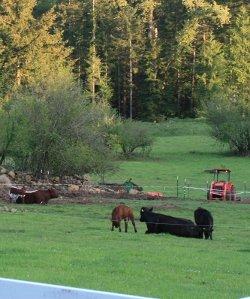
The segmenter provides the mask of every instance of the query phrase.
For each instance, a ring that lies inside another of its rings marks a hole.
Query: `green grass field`
[[[198,189],[191,189],[188,197],[202,199],[206,198],[206,191],[198,190],[207,188],[207,182],[210,183],[213,178],[211,174],[204,172],[204,170],[219,167],[224,167],[232,170],[231,179],[235,184],[238,191],[250,190],[250,161],[249,157],[244,157],[234,156],[229,152],[228,147],[218,143],[215,139],[211,138],[209,134],[209,128],[205,123],[203,119],[196,120],[172,120],[166,123],[161,124],[155,123],[149,124],[145,124],[155,139],[153,150],[149,157],[143,158],[134,158],[128,161],[120,161],[120,172],[113,175],[107,175],[106,181],[111,182],[123,182],[129,178],[132,178],[134,182],[144,187],[145,190],[161,191],[166,193],[169,196],[176,196],[176,185],[177,175],[179,179],[179,185],[183,187],[185,183]],[[183,196],[183,188],[179,189],[179,196]],[[238,196],[247,197],[244,193]]]
[[[137,220],[141,206],[154,206],[155,211],[171,215],[193,219],[193,211],[199,206],[206,208],[212,212],[215,222],[214,241],[182,238],[169,235],[145,235],[146,225],[137,221],[138,234],[134,233],[130,223],[128,233],[111,232],[110,214],[116,203],[100,203],[84,205],[78,204],[50,204],[46,206],[8,205],[10,213],[3,208],[4,204],[0,202],[0,277],[12,278],[58,284],[137,295],[161,298],[240,298],[250,294],[250,205],[230,202],[207,202],[202,193],[198,195],[194,192],[189,193],[190,198],[164,201],[150,201],[122,200],[134,209]],[[232,169],[235,186],[245,181],[249,187],[249,159],[231,156],[208,136],[208,129],[202,121],[176,121],[168,132],[166,124],[157,125],[151,128],[156,140],[152,155],[145,160],[135,159],[121,163],[121,171],[114,176],[110,177],[108,181],[123,181],[130,177],[136,182],[145,186],[154,186],[155,191],[160,186],[175,184],[176,175],[180,175],[180,180],[189,179],[194,186],[204,185],[209,177],[202,170],[223,165]],[[186,129],[182,136],[181,126]],[[150,190],[154,187],[145,187]]]
[[[168,235],[145,235],[145,224],[137,221],[138,234],[134,233],[131,224],[127,234],[116,231],[111,232],[109,218],[111,211],[115,204],[97,205],[58,205],[18,207],[18,211],[13,213],[1,212],[0,225],[0,276],[79,287],[156,297],[161,298],[239,298],[250,293],[250,265],[249,220],[250,206],[242,204],[172,201],[167,203],[177,205],[174,209],[166,210],[161,206],[167,202],[154,202],[155,210],[181,217],[193,218],[193,210],[199,205],[208,208],[213,214],[215,221],[214,241],[181,238]],[[127,203],[133,207],[137,218],[139,217],[139,210],[142,205],[149,205],[153,202],[131,201]]]

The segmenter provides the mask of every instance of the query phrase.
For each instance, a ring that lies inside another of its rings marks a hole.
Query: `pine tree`
[[[3,80],[5,88],[2,92],[7,95],[21,86],[25,86],[42,81],[45,83],[52,79],[60,73],[70,73],[70,64],[67,60],[71,50],[66,49],[62,41],[62,37],[61,32],[56,30],[53,26],[55,21],[56,16],[53,10],[46,13],[37,19],[33,17],[33,11],[36,3],[35,0],[3,0],[0,6],[1,11],[0,20],[0,71],[3,76]]]
[[[230,42],[224,44],[216,40],[215,36],[211,35],[209,40],[203,45],[201,60],[204,68],[200,68],[200,79],[204,87],[203,94],[207,93],[207,96],[211,98],[225,98],[228,105],[235,104],[242,106],[248,107],[249,103],[248,101],[250,80],[250,56],[249,52],[250,46],[250,38],[249,21],[250,19],[244,6],[239,11],[239,12],[233,19],[227,31],[224,33],[224,38]]]
[[[197,71],[197,93],[199,98],[202,98],[202,102],[200,104],[204,109],[204,104],[209,104],[209,102],[214,100],[215,94],[220,94],[225,85],[227,78],[227,72],[228,62],[225,56],[224,45],[220,42],[211,34],[209,38],[203,46],[201,51],[199,64],[199,68]]]
[[[137,107],[137,114],[141,117],[150,119],[154,119],[159,114],[164,114],[164,105],[162,105],[162,92],[164,88],[164,81],[165,65],[161,55],[162,55],[162,43],[159,34],[159,25],[158,21],[159,15],[160,1],[156,0],[147,0],[142,2],[141,6],[142,10],[142,19],[144,35],[142,36],[142,40],[144,49],[142,57],[140,57],[139,62],[140,66],[137,87],[137,96],[139,104]],[[140,78],[146,78],[143,80]]]
[[[96,83],[101,81],[101,77],[106,77],[108,82],[112,82],[114,93],[112,102],[119,112],[125,116],[146,118],[151,119],[158,115],[195,116],[201,104],[200,92],[210,94],[210,90],[217,80],[225,80],[223,69],[219,70],[220,60],[224,61],[224,48],[223,43],[227,43],[226,30],[229,26],[230,14],[226,1],[190,0],[142,0],[138,1],[124,0],[95,0],[95,48],[93,52],[92,36],[93,22],[91,9],[94,0],[87,0],[83,1],[71,0],[68,7],[71,12],[67,15],[65,31],[70,45],[74,47],[73,56],[78,61],[82,80],[89,84],[91,69],[96,68]],[[217,60],[217,66],[213,65],[208,67],[207,60],[214,58],[213,53],[218,53]],[[229,0],[229,7],[235,12],[241,0],[234,4]],[[90,55],[91,50],[94,54],[91,62]],[[98,83],[96,89],[101,88]]]
[[[187,11],[187,20],[183,28],[179,33],[177,37],[177,48],[175,61],[177,62],[178,76],[182,82],[180,85],[181,90],[180,93],[185,94],[184,99],[188,100],[184,109],[190,116],[195,116],[198,105],[199,107],[198,98],[199,98],[197,90],[200,65],[203,58],[202,55],[202,49],[204,45],[211,37],[217,29],[218,27],[222,27],[229,23],[229,10],[227,6],[218,5],[216,2],[210,3],[209,1],[201,0],[184,0],[183,3]]]
[[[249,97],[250,91],[250,19],[249,14],[245,6],[242,6],[238,13],[233,21],[229,30],[229,43],[226,47],[227,56],[228,64],[228,78],[227,83],[229,88],[230,88],[233,99],[246,107],[246,109],[250,109]]]
[[[123,113],[125,116],[127,115],[132,119],[135,113],[134,108],[135,104],[134,99],[134,88],[135,76],[138,72],[138,63],[140,54],[143,50],[142,33],[143,28],[141,18],[141,10],[140,3],[131,1],[127,1],[118,1],[117,27],[113,34],[114,38],[114,53],[117,59],[117,63],[120,71],[121,81],[121,86],[120,91],[123,104]]]

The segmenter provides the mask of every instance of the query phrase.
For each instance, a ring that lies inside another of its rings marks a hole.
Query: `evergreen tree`
[[[211,98],[212,90],[224,85],[234,86],[235,95],[242,86],[240,80],[245,80],[247,67],[242,54],[245,46],[235,22],[241,12],[241,5],[246,4],[245,0],[220,0],[214,1],[204,0],[48,0],[35,2],[35,0],[3,0],[0,5],[1,10],[0,21],[0,95],[5,97],[20,86],[28,86],[39,81],[47,82],[55,80],[55,76],[70,76],[71,66],[82,88],[89,91],[91,98],[97,101],[108,100],[121,115],[129,118],[154,119],[171,116],[195,116],[202,109],[203,99]],[[238,80],[237,84],[227,82],[230,78],[234,83]],[[248,17],[246,12],[244,16],[246,23]]]
[[[162,92],[164,88],[164,81],[163,79],[165,71],[165,65],[162,56],[162,44],[159,37],[158,20],[159,15],[160,1],[156,0],[148,0],[141,3],[142,11],[142,18],[144,35],[142,38],[144,50],[142,57],[140,58],[139,75],[137,86],[137,96],[138,100],[137,111],[137,115],[142,118],[153,120],[159,114],[164,114],[164,106],[162,102]],[[145,80],[141,80],[142,77]]]
[[[118,13],[116,19],[117,25],[112,34],[113,38],[113,52],[116,58],[116,63],[119,70],[119,93],[118,97],[120,100],[120,111],[125,116],[133,118],[135,114],[134,107],[134,86],[135,76],[138,72],[138,59],[143,50],[142,35],[142,24],[140,16],[141,10],[140,6],[138,2],[119,0],[117,4]]]
[[[230,106],[233,103],[238,105],[247,107],[249,104],[248,95],[249,97],[250,65],[249,63],[250,59],[249,48],[250,50],[250,26],[250,19],[244,6],[239,11],[239,12],[233,19],[225,35],[229,43],[224,44],[215,39],[214,35],[210,35],[210,39],[204,44],[202,54],[203,60],[203,68],[200,69],[200,78],[205,88],[202,93],[206,95],[211,99],[211,97],[218,98],[223,94],[222,98],[226,98]]]
[[[227,32],[228,38],[230,42],[228,44],[220,45],[214,41],[211,41],[210,46],[204,51],[208,53],[206,67],[203,77],[207,76],[208,70],[210,71],[209,86],[207,93],[209,96],[209,100],[207,104],[207,117],[213,128],[213,135],[221,141],[227,143],[232,151],[242,155],[249,155],[250,151],[250,108],[249,101],[250,69],[250,59],[249,52],[250,44],[249,17],[244,5],[234,17]]]
[[[227,83],[233,98],[235,102],[235,100],[245,107],[249,110],[250,108],[249,98],[250,90],[250,19],[249,14],[245,6],[242,6],[238,13],[233,21],[229,30],[229,43],[226,47],[226,52],[228,64],[228,78]]]
[[[70,50],[66,49],[62,41],[61,32],[57,30],[53,27],[56,16],[54,12],[50,11],[41,16],[41,18],[34,18],[33,11],[36,3],[35,0],[3,0],[0,5],[1,14],[0,15],[0,70],[2,77],[4,89],[2,92],[5,96],[22,86],[26,86],[41,81],[46,82],[53,79],[60,72],[70,74],[70,62],[69,60]]]
[[[177,37],[177,42],[178,42],[175,61],[176,61],[176,67],[178,71],[178,79],[184,83],[180,84],[180,89],[179,93],[183,95],[186,102],[183,108],[188,115],[195,116],[196,111],[200,104],[197,90],[199,73],[198,72],[202,58],[202,48],[207,41],[211,38],[211,36],[217,27],[223,26],[229,22],[229,11],[227,6],[218,5],[216,2],[211,3],[203,0],[185,0],[183,3],[187,10],[187,16],[188,18],[183,28],[179,33]]]

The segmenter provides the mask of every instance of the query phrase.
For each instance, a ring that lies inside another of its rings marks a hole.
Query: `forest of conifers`
[[[0,8],[0,101],[4,102],[20,87],[30,87],[38,82],[55,81],[55,74],[61,74],[61,78],[73,73],[75,79],[84,91],[88,92],[93,101],[107,100],[118,112],[121,116],[144,120],[156,120],[168,117],[193,117],[203,113],[205,103],[225,95],[229,99],[242,102],[248,109],[249,79],[249,14],[247,0],[170,0],[37,0],[1,0]]]
[[[152,140],[136,120],[160,122],[172,117],[206,117],[212,126],[212,133],[214,137],[227,144],[232,152],[242,155],[250,155],[250,106],[249,102],[250,42],[249,7],[246,0],[79,0],[0,0],[0,163],[14,168],[33,172],[48,171],[55,174],[87,173],[92,172],[103,174],[114,169],[110,163],[116,159],[118,146],[127,158],[140,146],[143,150],[151,147]]]

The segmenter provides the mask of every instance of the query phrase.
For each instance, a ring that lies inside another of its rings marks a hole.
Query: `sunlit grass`
[[[123,201],[131,206],[135,212],[138,234],[134,233],[130,223],[128,233],[111,232],[110,214],[117,202],[87,205],[74,204],[39,206],[15,206],[17,212],[7,212],[0,208],[0,276],[35,281],[123,293],[165,298],[219,298],[239,298],[250,294],[250,244],[249,237],[250,205],[230,202],[209,202],[205,200],[207,192],[194,190],[187,192],[184,200],[183,188],[179,187],[180,199],[164,201]],[[108,182],[123,182],[131,177],[133,181],[143,186],[145,190],[156,190],[163,191],[170,196],[176,196],[176,177],[178,176],[180,185],[188,184],[206,189],[206,184],[212,177],[203,170],[216,167],[229,167],[232,171],[232,178],[237,190],[250,189],[249,179],[250,175],[249,158],[236,157],[228,154],[227,148],[220,145],[209,136],[209,129],[203,120],[177,120],[162,124],[143,124],[149,127],[156,139],[151,155],[142,159],[137,157],[127,161],[122,161],[120,171],[114,175],[105,177]],[[138,222],[140,207],[152,205],[156,211],[175,216],[193,219],[193,212],[199,206],[203,206],[212,212],[215,222],[214,241],[205,240],[181,238],[169,235],[145,235],[145,224]],[[164,205],[174,206],[168,210]]]
[[[249,157],[234,156],[230,154],[227,147],[219,143],[209,135],[209,129],[204,120],[172,120],[167,123],[159,124],[144,124],[154,136],[155,140],[151,154],[147,157],[142,158],[137,156],[129,160],[120,160],[120,170],[114,174],[107,174],[105,178],[107,182],[123,182],[129,178],[132,178],[134,182],[144,187],[145,190],[161,191],[166,193],[169,196],[175,196],[177,192],[176,187],[178,176],[180,186],[188,185],[197,188],[206,188],[213,178],[211,174],[204,172],[204,170],[215,168],[228,168],[232,170],[231,178],[238,191],[250,190],[250,161]],[[191,198],[206,198],[206,190],[192,189],[188,195]],[[179,191],[179,196],[184,196],[182,187]],[[247,195],[240,194],[241,198]]]
[[[137,221],[138,234],[134,233],[130,223],[128,233],[111,232],[109,219],[111,211],[115,204],[97,205],[66,205],[30,206],[19,207],[16,213],[1,212],[0,223],[1,227],[0,232],[0,276],[79,287],[156,297],[161,298],[202,298],[220,298],[237,298],[250,293],[249,277],[250,273],[250,260],[248,259],[250,251],[249,236],[249,205],[226,203],[214,203],[178,200],[166,202],[177,207],[166,211],[162,206],[165,202],[126,201],[133,209],[138,220],[140,206],[154,204],[155,210],[172,215],[193,219],[193,210],[200,205],[209,209],[213,214],[215,221],[214,241],[181,238],[169,235],[145,235],[145,224]]]

